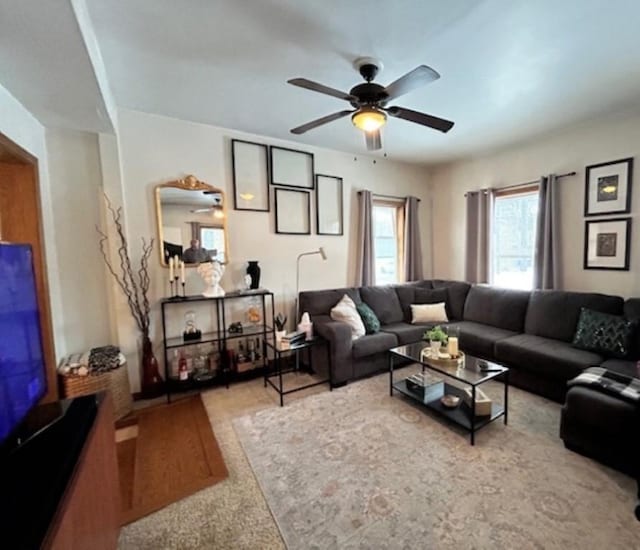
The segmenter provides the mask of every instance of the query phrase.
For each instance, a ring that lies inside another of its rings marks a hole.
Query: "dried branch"
[[[108,236],[96,225],[96,229],[100,236],[99,245],[100,251],[109,271],[125,295],[131,313],[138,327],[144,336],[148,336],[150,324],[150,303],[148,297],[148,293],[150,286],[150,278],[148,269],[149,261],[153,248],[154,240],[150,239],[149,243],[142,237],[142,255],[136,278],[129,255],[127,239],[122,221],[122,207],[114,208],[105,193],[105,199],[107,203],[107,208],[111,215],[118,241],[117,253],[119,261],[119,272],[114,268],[107,251]]]

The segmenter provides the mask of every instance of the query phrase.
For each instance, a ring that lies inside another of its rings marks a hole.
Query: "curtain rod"
[[[523,187],[535,184],[540,183],[541,179],[542,178],[538,178],[538,179],[526,182],[516,184],[502,187],[495,188],[500,191],[505,190],[512,189],[516,188]],[[574,176],[578,173],[575,171],[570,172],[558,175],[555,177],[558,179],[571,176]],[[467,196],[468,192],[463,195]],[[485,193],[487,192],[483,190]],[[470,191],[471,193],[474,191]]]
[[[372,192],[372,196],[378,198],[383,198],[397,200],[406,200],[407,197],[394,196],[390,195],[385,195],[373,193]],[[363,192],[362,190],[357,192],[358,196],[359,195]],[[420,198],[418,198],[418,202],[422,202]]]

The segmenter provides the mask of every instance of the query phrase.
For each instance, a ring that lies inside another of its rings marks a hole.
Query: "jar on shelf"
[[[249,301],[247,307],[246,314],[246,318],[247,322],[254,325],[258,325],[262,323],[262,309],[261,302],[258,298],[254,298]]]

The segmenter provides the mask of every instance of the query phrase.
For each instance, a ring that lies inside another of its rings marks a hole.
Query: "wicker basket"
[[[95,393],[102,391],[109,390],[114,404],[114,413],[115,421],[130,413],[133,408],[133,400],[130,389],[127,367],[126,362],[119,367],[113,370],[102,373],[94,374],[90,374],[85,376],[73,375],[59,375],[59,378],[62,398],[70,398]]]

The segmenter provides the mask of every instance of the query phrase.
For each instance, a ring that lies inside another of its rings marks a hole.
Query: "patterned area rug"
[[[597,548],[640,548],[640,525],[633,516],[636,489],[634,480],[565,449],[558,435],[560,405],[514,388],[510,393],[509,426],[497,421],[477,432],[475,448],[469,444],[468,436],[437,417],[426,414],[402,397],[388,395],[388,377],[383,375],[293,402],[282,408],[264,410],[236,419],[233,424],[289,549],[328,548],[502,548],[506,549]],[[501,397],[502,385],[496,382],[482,387],[495,399]]]

